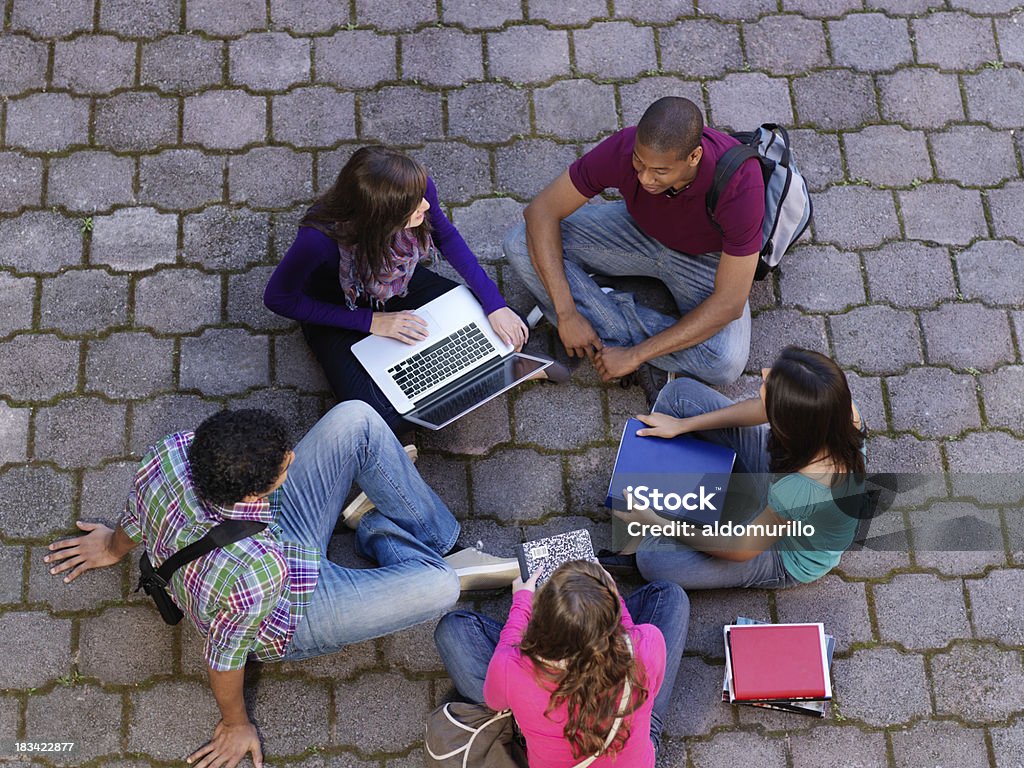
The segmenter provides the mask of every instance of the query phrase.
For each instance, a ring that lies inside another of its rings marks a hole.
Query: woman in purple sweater
[[[300,321],[305,338],[320,363],[338,400],[364,400],[380,413],[395,432],[407,426],[352,354],[351,346],[368,334],[383,335],[412,345],[426,337],[425,322],[411,311],[453,289],[457,284],[429,270],[425,265],[442,254],[464,279],[481,304],[496,334],[518,350],[527,342],[528,329],[519,316],[507,306],[494,282],[488,277],[459,233],[441,210],[435,186],[422,164],[399,152],[379,145],[359,148],[342,169],[334,185],[306,212],[295,240],[269,280],[264,296],[265,305],[277,314]]]

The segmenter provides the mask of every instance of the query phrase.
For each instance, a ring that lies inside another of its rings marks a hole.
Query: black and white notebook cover
[[[518,545],[517,553],[523,580],[527,581],[533,573],[539,570],[538,585],[546,581],[559,566],[566,562],[578,560],[595,560],[595,555],[589,531],[584,528]]]

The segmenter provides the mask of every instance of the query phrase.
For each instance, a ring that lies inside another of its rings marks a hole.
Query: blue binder
[[[662,494],[662,509],[656,511],[667,520],[673,519],[700,524],[713,524],[719,520],[736,456],[734,450],[686,434],[671,439],[637,436],[636,431],[646,427],[640,420],[629,419],[624,428],[605,503],[609,508],[627,510],[626,489],[632,487],[633,504],[654,503],[654,489]],[[677,509],[665,508],[672,506],[677,498],[679,503]]]

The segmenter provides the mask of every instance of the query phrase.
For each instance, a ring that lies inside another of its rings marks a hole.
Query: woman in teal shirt
[[[686,433],[733,448],[737,455],[731,491],[739,484],[746,489],[746,511],[730,509],[734,522],[749,526],[744,535],[728,537],[704,536],[699,527],[689,536],[644,538],[636,549],[636,566],[647,580],[671,580],[686,589],[746,587],[777,588],[814,581],[831,570],[854,539],[864,486],[864,424],[852,400],[845,375],[830,358],[804,348],[786,347],[770,369],[763,369],[759,397],[736,403],[699,382],[686,379],[672,381],[660,394],[651,415],[636,417],[648,425],[637,434],[667,438]],[[622,513],[625,520],[656,524],[666,521],[650,511]]]

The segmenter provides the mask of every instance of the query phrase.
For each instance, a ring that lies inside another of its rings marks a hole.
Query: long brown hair
[[[768,444],[771,471],[779,473],[795,473],[809,465],[823,453],[837,468],[831,484],[836,485],[850,476],[864,473],[863,434],[853,425],[851,393],[844,373],[830,358],[817,352],[791,346],[785,348],[774,363],[766,380],[766,412],[771,429]]]
[[[565,703],[569,715],[563,732],[577,759],[601,750],[618,712],[625,681],[629,679],[633,691],[624,713],[631,714],[648,698],[644,680],[626,639],[619,597],[613,581],[599,565],[581,560],[563,564],[540,589],[534,598],[531,618],[520,644],[520,651],[532,660],[541,677],[558,684],[548,703],[546,715]],[[629,719],[625,717],[607,753],[616,754],[629,738]]]
[[[361,277],[366,278],[383,274],[392,269],[391,246],[395,235],[401,231],[425,196],[428,173],[422,164],[399,151],[381,146],[367,146],[357,150],[341,170],[335,182],[306,214],[301,224],[317,228],[354,253]],[[428,246],[429,222],[425,217],[423,223],[412,231],[422,249]]]

